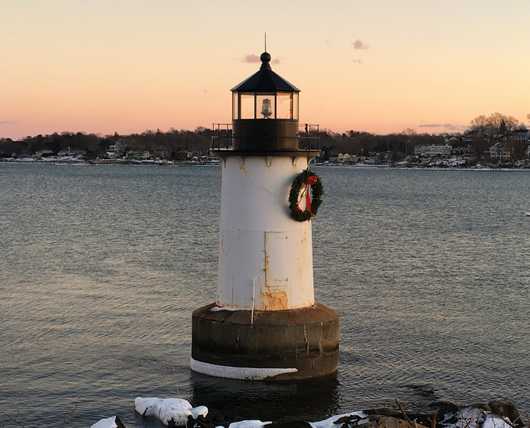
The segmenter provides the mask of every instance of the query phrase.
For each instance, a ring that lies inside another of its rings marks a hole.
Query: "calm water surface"
[[[271,419],[321,419],[332,413],[387,404],[396,398],[421,405],[438,398],[471,401],[503,396],[514,400],[527,414],[530,410],[530,219],[523,214],[530,209],[530,171],[451,171],[327,168],[317,170],[325,182],[326,198],[314,226],[315,285],[318,299],[340,311],[342,323],[341,363],[336,379],[299,384],[277,385],[250,384],[192,375],[188,368],[192,309],[211,301],[215,297],[220,176],[219,168],[173,167],[17,165],[0,164],[0,426],[34,427],[88,426],[100,418],[119,414],[129,426],[156,427],[133,414],[133,399],[137,396],[180,396],[232,417]]]

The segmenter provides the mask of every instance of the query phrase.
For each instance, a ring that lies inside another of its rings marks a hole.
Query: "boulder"
[[[521,419],[520,414],[515,405],[511,401],[502,399],[493,400],[488,403],[489,407],[493,413],[504,418],[508,418],[513,425],[517,427],[524,427],[524,424]]]
[[[366,428],[430,428],[425,425],[419,423],[415,421],[409,416],[410,421],[405,419],[396,417],[388,416],[373,415],[369,417],[369,421]]]

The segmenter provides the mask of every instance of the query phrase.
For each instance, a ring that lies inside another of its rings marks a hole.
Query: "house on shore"
[[[499,142],[494,144],[490,147],[488,151],[490,159],[495,161],[502,162],[509,162],[512,158],[512,154],[511,150],[508,145],[502,142]]]

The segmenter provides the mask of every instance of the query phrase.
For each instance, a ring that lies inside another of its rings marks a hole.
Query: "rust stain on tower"
[[[265,310],[283,310],[288,309],[288,297],[286,291],[266,286],[261,294],[262,298],[263,308]]]

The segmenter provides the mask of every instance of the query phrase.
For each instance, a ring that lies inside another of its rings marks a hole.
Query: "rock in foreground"
[[[333,416],[323,420],[314,422],[300,421],[273,422],[257,420],[248,420],[224,423],[223,425],[215,424],[208,415],[208,409],[204,406],[193,407],[187,400],[176,398],[161,399],[157,398],[144,398],[138,397],[135,401],[135,411],[143,416],[154,416],[168,427],[183,426],[190,428],[342,428],[524,428],[525,426],[516,407],[508,400],[495,400],[485,404],[459,405],[446,401],[431,403],[432,411],[423,413],[411,413],[406,411],[401,404],[397,401],[398,409],[386,408],[372,409]],[[100,420],[90,428],[126,428],[117,416]]]
[[[202,418],[206,417],[208,410],[206,406],[200,406],[193,408],[191,404],[186,400],[178,398],[169,398],[165,399],[155,398],[147,398],[137,397],[135,400],[135,408],[136,412],[143,416],[153,416],[160,420],[165,426],[186,426],[190,417],[195,421],[200,415]]]
[[[115,416],[107,418],[105,418],[90,426],[92,427],[89,428],[125,428],[124,424],[122,422],[119,417]]]

